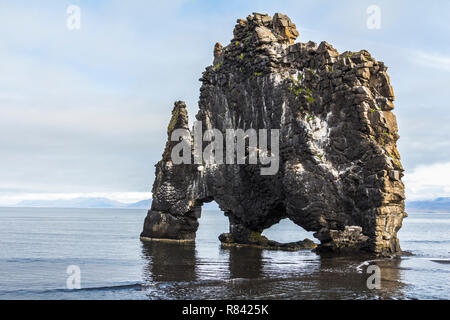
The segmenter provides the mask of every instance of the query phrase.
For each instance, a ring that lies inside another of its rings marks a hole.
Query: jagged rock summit
[[[269,240],[261,236],[263,230],[287,218],[307,230],[315,232],[315,237],[321,241],[317,251],[341,254],[366,252],[379,255],[395,255],[401,252],[397,233],[406,214],[404,208],[404,186],[401,180],[403,170],[396,144],[399,137],[393,109],[394,94],[384,63],[377,61],[366,51],[340,53],[328,43],[293,43],[299,34],[294,23],[285,15],[276,13],[273,18],[268,15],[255,13],[244,20],[239,19],[234,30],[234,37],[226,47],[218,43],[214,48],[214,63],[203,72],[197,120],[202,122],[202,130],[216,129],[225,134],[227,129],[279,129],[279,169],[275,175],[260,175],[261,164],[174,164],[170,155],[177,142],[170,139],[175,128],[189,130],[187,109],[183,102],[176,102],[168,129],[168,140],[162,159],[156,166],[156,177],[153,187],[153,202],[146,218],[141,238],[145,240],[194,241],[202,204],[215,200],[229,219],[231,232],[220,237],[225,243],[265,245]],[[185,139],[193,149],[193,132]]]

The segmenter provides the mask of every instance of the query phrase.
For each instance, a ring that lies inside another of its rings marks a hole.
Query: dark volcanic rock
[[[270,240],[256,232],[246,239],[246,243],[239,243],[235,242],[233,235],[229,233],[219,235],[219,239],[224,247],[231,246],[248,246],[257,248],[261,248],[271,250],[296,251],[298,250],[313,249],[317,247],[316,243],[309,239],[305,239],[302,241],[286,243],[281,243],[271,240]]]
[[[202,122],[203,131],[214,128],[225,134],[227,129],[279,129],[280,170],[274,175],[260,175],[261,164],[211,164],[207,163],[175,165],[171,159],[171,152],[177,143],[170,140],[173,129],[181,128],[188,129],[188,116],[184,102],[176,102],[168,130],[169,137],[162,159],[156,166],[152,206],[145,221],[142,239],[156,238],[161,239],[194,240],[203,203],[215,200],[230,220],[230,233],[222,237],[225,243],[251,244],[257,235],[286,217],[308,231],[316,231],[315,236],[322,242],[317,250],[340,253],[365,251],[383,256],[401,253],[397,233],[406,214],[404,210],[404,187],[401,179],[403,170],[395,143],[398,139],[396,119],[392,112],[394,95],[384,63],[375,60],[367,51],[340,53],[327,43],[293,43],[298,34],[295,26],[286,15],[277,14],[273,17],[256,13],[243,20],[238,20],[231,43],[224,47],[218,43],[214,50],[214,65],[207,67],[201,79],[202,83],[197,120]],[[186,140],[192,148],[192,132]]]

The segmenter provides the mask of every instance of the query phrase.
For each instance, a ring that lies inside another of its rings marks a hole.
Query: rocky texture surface
[[[223,234],[218,237],[224,247],[231,246],[246,246],[271,250],[296,251],[298,250],[313,249],[317,247],[316,243],[309,239],[305,239],[301,241],[286,243],[281,243],[271,240],[270,240],[256,232],[249,237],[245,243],[236,243],[232,234],[228,233]]]
[[[392,112],[394,95],[384,63],[376,60],[366,51],[340,53],[328,43],[294,43],[299,31],[287,16],[278,13],[273,17],[255,13],[244,20],[238,20],[231,43],[224,47],[217,43],[214,49],[214,64],[206,68],[201,79],[202,83],[197,120],[202,121],[204,130],[214,128],[224,132],[228,128],[280,129],[280,168],[275,176],[262,176],[258,165],[200,165],[190,164],[174,165],[169,156],[175,142],[170,141],[171,132],[178,127],[188,129],[188,115],[183,101],[175,104],[168,130],[169,137],[162,159],[156,166],[156,178],[153,188],[153,204],[144,222],[143,238],[194,240],[203,203],[215,200],[230,220],[230,233],[221,237],[225,243],[253,244],[255,236],[284,218],[288,218],[308,231],[314,231],[321,243],[317,250],[340,254],[363,251],[380,255],[393,255],[401,252],[397,235],[406,214],[404,210],[404,187],[401,179],[403,170],[395,143],[398,139],[396,119]]]

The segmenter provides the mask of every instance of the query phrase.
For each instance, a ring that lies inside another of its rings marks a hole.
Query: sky
[[[231,41],[236,20],[254,12],[289,14],[301,35],[296,41],[327,41],[340,51],[366,49],[378,60],[386,62],[396,96],[395,109],[401,137],[398,144],[405,170],[407,200],[431,199],[450,195],[450,111],[450,2],[446,0],[420,1],[333,1],[317,0],[243,1],[181,0],[161,1],[77,0],[67,1],[1,0],[0,8],[0,205],[10,205],[25,199],[56,199],[83,196],[102,196],[125,202],[132,202],[149,198],[154,176],[154,164],[160,160],[166,139],[166,131],[174,101],[186,100],[191,121],[196,114],[201,74],[207,66],[212,64],[214,43],[219,42],[225,45]],[[67,26],[68,8],[71,4],[80,7],[80,29],[70,30]],[[369,29],[367,8],[375,4],[380,10],[380,29]]]

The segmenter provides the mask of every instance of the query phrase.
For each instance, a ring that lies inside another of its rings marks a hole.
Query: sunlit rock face
[[[156,177],[153,187],[153,202],[146,218],[141,236],[143,240],[156,239],[187,241],[195,239],[202,204],[215,200],[230,221],[230,233],[221,237],[229,243],[246,244],[261,243],[260,232],[287,217],[308,231],[316,231],[315,235],[321,242],[316,251],[340,254],[367,252],[379,255],[393,255],[401,252],[397,235],[406,214],[404,210],[404,186],[401,180],[403,170],[395,143],[399,137],[393,109],[394,94],[383,62],[377,61],[366,51],[340,53],[327,43],[293,43],[298,35],[295,24],[285,15],[277,14],[273,17],[255,13],[244,20],[238,20],[234,32],[234,37],[226,47],[216,43],[214,50],[214,63],[203,72],[197,120],[202,122],[203,131],[216,128],[225,135],[226,129],[279,129],[279,169],[275,175],[261,175],[261,164],[173,164],[170,154],[176,144],[170,140],[172,131],[179,128],[189,129],[186,105],[182,101],[175,104],[168,130],[169,138],[162,159],[156,166]],[[194,145],[192,129],[189,141]]]

